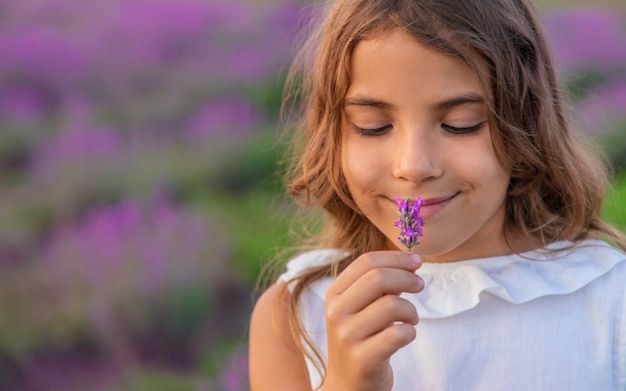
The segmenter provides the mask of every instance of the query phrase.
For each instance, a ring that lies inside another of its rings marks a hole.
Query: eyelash
[[[450,133],[454,135],[465,135],[477,132],[479,130],[484,126],[485,122],[482,122],[478,124],[470,127],[463,127],[459,128],[450,126],[445,124],[442,124],[442,128],[443,128]]]
[[[482,122],[478,124],[470,127],[455,127],[445,124],[441,124],[442,128],[453,135],[465,135],[473,133],[478,131],[484,126],[485,122]],[[358,134],[364,137],[375,137],[384,135],[391,127],[391,125],[387,125],[382,127],[373,129],[367,129],[354,126],[355,129]]]
[[[355,129],[358,134],[364,137],[374,137],[384,135],[391,127],[391,125],[387,125],[382,127],[373,129],[367,129],[354,126]]]

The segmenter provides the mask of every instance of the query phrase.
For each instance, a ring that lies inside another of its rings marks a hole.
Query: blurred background
[[[303,214],[292,207],[281,186],[279,171],[285,141],[279,137],[278,111],[286,66],[294,53],[294,38],[312,10],[299,0],[0,0],[0,391],[157,390],[247,391],[247,325],[261,268],[292,242],[290,220]],[[570,115],[586,137],[598,142],[614,173],[612,188],[603,213],[608,220],[626,230],[626,7],[621,0],[582,2],[543,0],[537,3],[554,50],[562,87],[571,100]]]

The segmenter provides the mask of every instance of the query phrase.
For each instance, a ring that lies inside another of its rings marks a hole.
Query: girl
[[[582,149],[566,123],[550,54],[533,7],[524,0],[338,0],[331,5],[303,50],[291,79],[299,82],[304,114],[288,189],[304,203],[322,206],[328,218],[324,233],[316,240],[319,250],[305,252],[288,263],[286,272],[260,297],[250,321],[250,371],[252,391],[299,390],[625,390],[626,384],[626,255],[602,240],[626,249],[626,238],[598,217],[607,180],[601,165]],[[421,243],[409,251],[397,241],[397,196],[414,200],[422,196],[421,216],[425,222]]]

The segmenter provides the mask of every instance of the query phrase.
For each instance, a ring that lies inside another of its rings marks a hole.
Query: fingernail
[[[422,264],[422,260],[420,256],[416,254],[412,253],[409,257],[410,259],[414,264],[418,266]]]
[[[420,276],[416,274],[416,276],[415,274],[419,287],[420,285],[420,291],[424,289],[425,284],[424,280]]]

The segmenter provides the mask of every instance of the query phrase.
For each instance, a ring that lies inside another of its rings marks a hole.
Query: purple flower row
[[[590,6],[577,6],[544,14],[543,21],[546,28],[547,36],[551,44],[557,67],[566,85],[569,80],[582,80],[589,85],[578,100],[574,102],[573,118],[575,125],[590,136],[597,136],[613,131],[618,124],[626,119],[626,9],[606,9]]]
[[[194,284],[208,287],[215,286],[226,271],[225,263],[228,258],[228,249],[215,228],[202,218],[165,200],[161,200],[150,205],[145,205],[132,201],[126,201],[112,206],[95,208],[79,222],[67,221],[52,231],[44,247],[43,262],[48,272],[79,286],[86,286],[95,297],[107,298],[124,296],[147,299],[159,292],[164,292]]]
[[[181,144],[187,148],[194,148],[199,153],[205,154],[209,151],[222,145],[243,140],[261,124],[261,114],[247,100],[233,99],[225,99],[206,103],[200,107],[175,130],[168,129],[139,131],[129,135],[112,127],[90,125],[88,119],[79,119],[65,130],[54,136],[41,139],[39,143],[33,146],[32,161],[30,167],[30,176],[36,184],[51,183],[63,178],[69,179],[72,173],[78,172],[80,178],[86,179],[90,176],[96,178],[103,171],[111,172],[116,170],[121,173],[148,151],[164,144],[174,147]]]
[[[167,96],[174,101],[186,100],[193,94],[204,95],[227,91],[231,94],[244,86],[272,78],[291,55],[291,44],[302,18],[298,5],[286,3],[258,6],[237,2],[188,0],[173,1],[161,0],[138,0],[94,2],[75,0],[35,0],[6,4],[3,16],[3,33],[0,37],[0,110],[4,116],[43,118],[63,106],[67,96],[82,96],[96,106],[107,105],[122,108],[148,95]]]
[[[620,12],[612,12],[611,10],[589,6],[578,6],[563,10],[546,13],[543,18],[548,38],[551,43],[557,66],[563,73],[570,74],[592,70],[609,73],[618,72],[626,72],[626,18],[625,9]]]
[[[236,2],[188,0],[174,2],[163,0],[135,0],[91,3],[74,0],[34,0],[27,2],[15,2],[6,6],[6,28],[0,40],[0,118],[37,121],[48,118],[51,113],[62,113],[63,129],[59,135],[45,134],[51,126],[36,126],[41,145],[31,154],[36,156],[36,176],[48,176],[63,162],[90,162],[91,152],[99,159],[116,159],[115,152],[108,155],[82,144],[103,142],[102,137],[117,138],[114,145],[104,142],[111,149],[123,149],[126,139],[117,135],[88,134],[90,129],[99,129],[96,118],[112,111],[132,124],[134,131],[144,135],[161,127],[178,138],[195,143],[220,138],[240,139],[259,126],[264,117],[243,96],[244,85],[269,78],[290,58],[293,39],[306,14],[296,3],[276,3],[271,6],[259,7]],[[623,82],[626,78],[626,41],[625,16],[597,8],[573,8],[545,14],[543,19],[560,69],[567,75],[592,70],[605,73],[608,81],[577,103],[575,111],[586,129],[602,129],[623,118]],[[217,99],[210,97],[216,90],[238,98]],[[111,132],[130,132],[122,125]],[[76,147],[76,154],[67,151]]]

